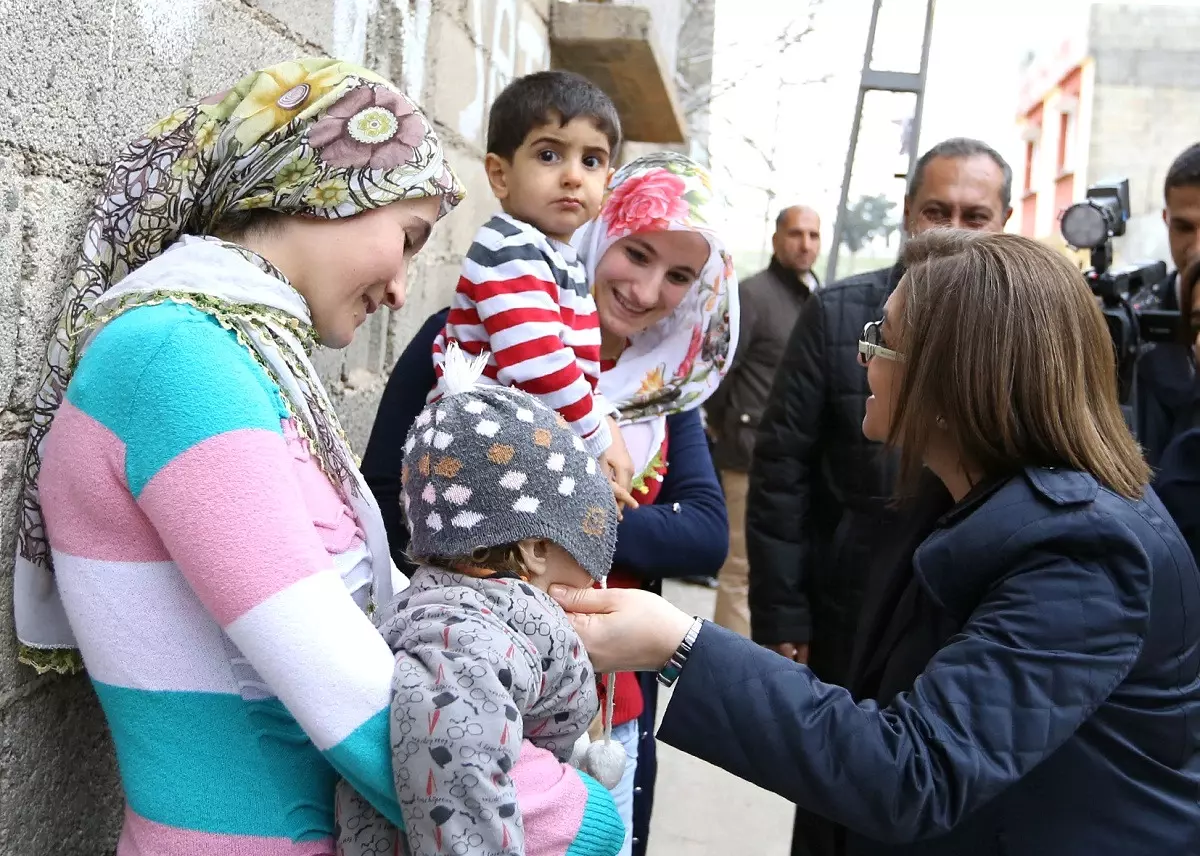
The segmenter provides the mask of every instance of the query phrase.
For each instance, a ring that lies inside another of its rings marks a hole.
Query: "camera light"
[[[1088,249],[1101,246],[1110,236],[1110,217],[1106,209],[1089,200],[1071,206],[1063,213],[1060,226],[1064,240],[1075,249]]]

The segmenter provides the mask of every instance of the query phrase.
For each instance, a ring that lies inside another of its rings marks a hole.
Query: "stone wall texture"
[[[111,853],[123,808],[112,747],[87,678],[38,677],[16,664],[10,593],[18,480],[31,399],[48,337],[78,248],[86,210],[108,162],[121,145],[175,106],[224,88],[249,70],[299,56],[328,54],[363,63],[397,82],[425,106],[470,194],[460,210],[442,223],[411,269],[408,302],[400,313],[376,313],[348,350],[318,354],[319,365],[355,447],[362,452],[388,371],[405,343],[429,313],[445,304],[474,231],[495,209],[481,167],[487,106],[511,77],[548,67],[549,0],[35,0],[0,0],[0,320],[0,854],[80,856]],[[664,17],[662,42],[673,47],[681,0],[653,0],[653,10]]]
[[[1131,216],[1125,237],[1114,242],[1123,262],[1169,257],[1166,230],[1162,221],[1163,187],[1167,171],[1177,155],[1200,139],[1200,116],[1194,108],[1200,93],[1200,8],[1162,5],[1098,4],[1090,9],[1089,50],[1095,61],[1095,86],[1088,156],[1087,183],[1124,178],[1130,179]],[[1080,198],[1085,188],[1076,186]]]

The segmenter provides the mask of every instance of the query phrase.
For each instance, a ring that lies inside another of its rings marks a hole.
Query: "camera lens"
[[[1109,223],[1105,210],[1088,201],[1074,204],[1064,212],[1061,222],[1061,230],[1063,237],[1068,244],[1077,249],[1100,247],[1109,236]]]

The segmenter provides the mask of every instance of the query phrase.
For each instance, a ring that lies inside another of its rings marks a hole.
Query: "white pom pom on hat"
[[[441,382],[442,391],[447,397],[470,391],[477,386],[487,364],[489,355],[485,352],[469,359],[457,343],[451,340],[445,352]]]

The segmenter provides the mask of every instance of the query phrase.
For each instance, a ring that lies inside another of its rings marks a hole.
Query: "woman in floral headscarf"
[[[705,529],[728,522],[698,409],[721,382],[736,345],[738,308],[733,262],[716,231],[722,224],[708,173],[682,154],[661,153],[637,159],[614,174],[600,216],[576,237],[602,322],[600,391],[620,412],[619,426],[635,466],[634,495],[643,507],[631,512],[621,527],[609,587],[643,587],[659,592],[663,577],[705,575],[721,566],[728,549],[727,534]],[[621,787],[613,791],[619,810],[631,827],[640,853],[648,833],[655,775],[654,728],[657,687],[652,675],[621,674],[616,678],[614,730],[632,759]]]
[[[708,449],[699,407],[718,386],[737,342],[737,291],[732,262],[719,237],[720,214],[706,170],[682,155],[662,153],[637,159],[614,174],[600,217],[575,235],[595,295],[602,334],[601,392],[620,409],[622,434],[636,465],[635,494],[641,507],[626,512],[618,530],[618,544],[609,586],[641,586],[660,592],[662,579],[717,572],[728,551],[728,532],[724,501]],[[363,472],[381,507],[396,561],[402,563],[407,539],[398,498],[402,450],[397,438],[406,434],[434,382],[430,345],[447,317],[444,310],[431,317],[400,358],[385,391],[364,460]],[[613,735],[623,742],[632,761],[614,795],[630,832],[624,853],[645,853],[655,773],[653,728],[656,683],[629,673],[617,676]]]
[[[429,121],[391,85],[364,69],[326,58],[285,63],[244,77],[231,90],[170,114],[117,158],[96,201],[35,405],[25,472],[14,603],[23,661],[43,670],[71,671],[85,662],[113,734],[128,807],[117,853],[183,856],[244,853],[312,856],[334,852],[334,787],[340,775],[397,825],[403,822],[394,794],[388,715],[393,656],[368,616],[374,603],[390,597],[393,584],[385,527],[310,359],[314,343],[344,348],[371,312],[403,304],[407,264],[462,194]]]

